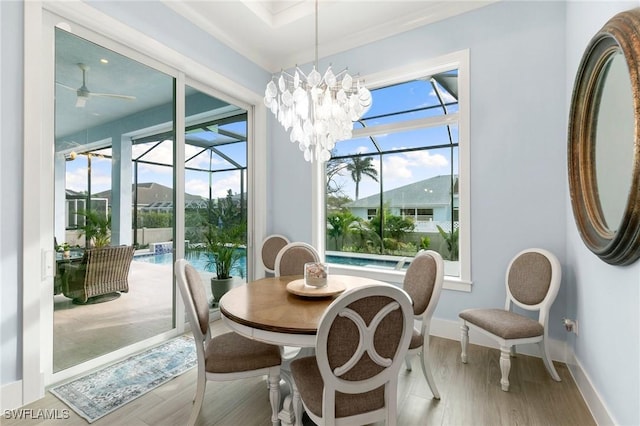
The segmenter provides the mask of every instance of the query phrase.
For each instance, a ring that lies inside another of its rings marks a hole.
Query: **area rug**
[[[97,371],[52,388],[50,392],[64,402],[79,415],[91,423],[185,372],[196,365],[197,359],[193,338],[189,336],[181,336]]]

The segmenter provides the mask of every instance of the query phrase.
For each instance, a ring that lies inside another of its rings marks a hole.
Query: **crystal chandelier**
[[[283,70],[278,78],[273,78],[266,86],[264,102],[287,132],[291,129],[290,138],[291,143],[298,142],[300,150],[304,152],[305,161],[317,160],[323,162],[330,158],[330,152],[338,141],[352,138],[353,123],[362,117],[370,108],[372,101],[371,94],[358,78],[354,79],[346,69],[335,75],[330,65],[323,76],[317,71],[318,61],[318,0],[315,1],[315,62],[312,70],[307,76],[297,65],[293,75]]]

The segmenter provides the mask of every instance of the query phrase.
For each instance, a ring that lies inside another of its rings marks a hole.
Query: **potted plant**
[[[56,246],[56,251],[62,253],[64,259],[66,259],[70,258],[70,252],[71,246],[67,243],[65,242],[61,244]]]
[[[238,250],[242,242],[242,227],[238,226],[228,229],[209,226],[205,236],[206,243],[205,247],[207,259],[206,267],[210,272],[215,272],[215,276],[211,278],[211,288],[214,300],[213,303],[217,303],[224,294],[232,288],[233,279],[232,270],[242,257],[242,252]]]
[[[76,214],[85,218],[85,225],[81,228],[79,236],[85,235],[86,247],[92,247],[99,248],[108,246],[110,242],[111,230],[111,215],[105,215],[94,210],[78,211]]]
[[[437,224],[437,228],[447,246],[447,252],[443,256],[445,267],[445,275],[459,275],[459,227],[449,232],[446,231]]]

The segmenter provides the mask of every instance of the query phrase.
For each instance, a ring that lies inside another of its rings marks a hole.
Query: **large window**
[[[425,249],[438,251],[445,259],[448,281],[468,282],[468,223],[460,221],[460,217],[468,217],[468,190],[461,195],[460,188],[468,188],[468,172],[463,164],[464,150],[468,149],[466,109],[466,72],[466,60],[447,67],[439,67],[436,72],[424,71],[402,80],[390,81],[372,89],[373,106],[354,126],[354,138],[337,143],[326,166],[326,223],[325,246],[328,261],[337,265],[346,264],[378,268],[380,272],[405,269],[417,252]]]

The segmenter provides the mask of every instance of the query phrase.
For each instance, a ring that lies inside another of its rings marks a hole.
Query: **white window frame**
[[[437,117],[441,124],[445,120],[457,121],[459,134],[458,156],[459,194],[459,215],[460,233],[459,238],[460,276],[445,276],[444,289],[470,292],[472,287],[471,273],[470,226],[470,141],[469,120],[470,98],[469,50],[465,49],[432,59],[414,63],[363,77],[369,89],[373,89],[401,83],[458,68],[458,112],[450,117]],[[315,162],[313,168],[313,244],[322,254],[325,250],[326,226],[325,207],[325,165]],[[405,275],[404,271],[388,270],[374,270],[362,267],[342,265],[332,265],[332,273],[350,275],[358,275],[393,283],[402,284]],[[378,126],[374,132],[385,133],[389,130],[397,131],[426,126],[434,118],[427,118],[403,123]],[[353,138],[359,137],[365,129],[354,129]],[[371,134],[371,129],[366,129],[367,135]]]

